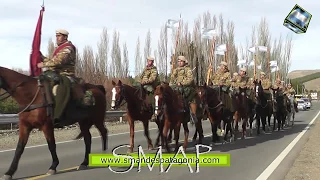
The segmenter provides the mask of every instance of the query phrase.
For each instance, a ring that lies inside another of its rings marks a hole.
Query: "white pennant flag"
[[[277,67],[277,61],[270,61],[270,67]]]
[[[247,63],[247,61],[245,60],[238,60],[237,65],[239,66],[248,64]]]
[[[227,49],[226,44],[222,44],[217,47],[217,51],[227,51]]]
[[[271,72],[276,72],[278,70],[278,66],[274,66],[276,67],[272,67]]]
[[[267,52],[268,48],[264,46],[258,46],[258,50],[262,52]]]
[[[258,65],[257,67],[260,71],[262,69],[262,65]]]
[[[205,39],[211,39],[215,38],[218,34],[216,30],[212,28],[208,28],[210,29],[203,29],[202,34],[202,38]]]
[[[223,51],[215,51],[215,54],[218,55],[225,55],[225,52]]]
[[[252,47],[247,50],[250,52],[255,53],[255,47]]]
[[[179,27],[179,21],[178,20],[168,19],[167,24],[166,22],[166,27],[169,28],[174,29]]]
[[[258,47],[258,51],[263,52],[267,52],[268,48],[264,46],[256,46]],[[255,47],[252,47],[247,50],[250,52],[255,53],[256,51]]]

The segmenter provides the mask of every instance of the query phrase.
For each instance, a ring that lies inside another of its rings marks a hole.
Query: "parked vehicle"
[[[309,109],[311,108],[311,103],[309,99],[307,98],[301,98],[301,100],[303,100],[306,104],[306,108]]]
[[[307,106],[305,101],[300,99],[298,100],[297,101],[297,106],[299,110],[305,110],[303,111],[307,110]]]

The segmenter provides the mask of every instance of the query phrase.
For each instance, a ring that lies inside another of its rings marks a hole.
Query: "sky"
[[[279,37],[281,33],[285,37],[288,33],[292,35],[293,39],[293,46],[290,71],[299,70],[320,69],[320,56],[318,44],[320,40],[319,31],[320,33],[320,1],[314,0],[231,0],[226,1],[208,0],[203,0],[197,1],[191,0],[118,0],[93,0],[89,1],[79,0],[61,0],[45,1],[45,9],[42,28],[42,33],[41,50],[43,54],[47,54],[47,46],[49,38],[55,38],[55,30],[63,28],[69,31],[69,39],[78,47],[80,53],[85,45],[91,45],[96,52],[102,29],[107,28],[112,39],[112,33],[115,29],[120,32],[120,43],[126,42],[128,50],[130,64],[129,67],[130,75],[134,70],[134,62],[136,42],[138,36],[140,37],[142,56],[144,41],[147,32],[150,28],[152,43],[152,52],[157,46],[161,26],[169,19],[178,19],[181,13],[182,19],[188,22],[190,27],[193,27],[194,20],[200,15],[207,11],[218,16],[221,13],[224,17],[225,21],[232,20],[235,24],[235,41],[236,45],[247,43],[245,38],[250,37],[253,25],[258,25],[262,17],[265,17],[269,25],[269,29],[272,37]],[[23,1],[25,0],[1,0],[0,15],[0,66],[11,68],[21,68],[27,70],[29,69],[29,59],[33,37],[42,3],[42,0]],[[296,3],[313,15],[308,29],[305,34],[296,34],[287,28],[283,26],[284,19]]]

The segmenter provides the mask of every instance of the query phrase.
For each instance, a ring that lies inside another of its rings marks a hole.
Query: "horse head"
[[[258,98],[262,96],[263,96],[263,88],[261,82],[261,80],[257,81],[257,80],[254,81],[255,89],[255,97]]]
[[[248,104],[247,103],[248,98],[247,95],[246,90],[247,92],[247,87],[241,88],[243,87],[239,87],[239,91],[236,95],[238,98],[239,104],[244,105]]]
[[[218,105],[221,101],[219,99],[219,95],[217,90],[208,86],[207,86],[206,82],[204,85],[200,86],[198,86],[196,90],[197,90],[197,94],[200,101],[200,104],[203,106],[209,106],[213,108],[214,107]]]
[[[161,82],[161,84],[156,87],[154,92],[155,104],[155,115],[158,115],[159,113],[158,109],[163,109],[167,106],[171,106],[171,105],[176,99],[176,95],[175,97],[174,92],[172,89],[169,85],[169,84],[165,82]]]
[[[125,95],[125,90],[123,84],[119,79],[118,82],[119,83],[115,83],[112,79],[112,86],[113,84],[112,92],[112,96],[111,109],[114,110],[119,108],[122,101],[126,98]]]

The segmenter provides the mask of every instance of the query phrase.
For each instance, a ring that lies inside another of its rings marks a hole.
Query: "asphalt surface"
[[[188,167],[171,167],[168,173],[160,173],[158,167],[154,167],[151,173],[148,168],[142,168],[141,172],[137,172],[136,168],[125,174],[116,174],[112,172],[107,168],[91,168],[87,170],[80,171],[76,171],[75,167],[81,163],[84,157],[84,144],[83,140],[70,142],[57,145],[57,151],[60,162],[58,169],[60,172],[52,176],[43,176],[47,171],[51,163],[51,156],[47,146],[38,147],[26,149],[23,154],[17,171],[13,178],[16,179],[57,179],[62,180],[79,179],[95,179],[99,180],[121,178],[121,180],[153,180],[157,179],[162,180],[181,179],[188,180],[192,180],[201,178],[205,179],[244,180],[254,180],[261,174],[310,122],[318,113],[320,107],[320,103],[314,101],[312,109],[306,111],[302,111],[296,114],[295,122],[295,126],[286,128],[282,131],[263,134],[258,137],[255,135],[244,140],[239,139],[235,142],[222,145],[214,145],[212,153],[229,153],[231,156],[231,167],[200,167],[200,172],[191,174]],[[272,174],[269,179],[283,179],[289,170],[295,158],[306,141],[310,133],[311,127],[303,136]],[[0,177],[6,172],[14,156],[14,151],[0,152]],[[129,143],[129,134],[121,134],[109,137],[109,147],[108,154],[116,146]],[[135,146],[142,145],[145,149],[147,146],[147,142],[142,132],[136,132],[135,137]],[[92,140],[92,153],[102,153],[101,148],[101,141],[99,137]],[[211,131],[210,126],[208,121],[203,121],[204,134],[209,136],[205,138],[204,144],[209,144]],[[157,134],[157,130],[150,130],[151,136],[154,143]],[[190,141],[188,151],[194,151],[194,144]],[[194,128],[189,125],[190,131],[189,137],[193,137]],[[180,140],[184,137],[181,133]],[[128,149],[123,149],[123,153]]]

